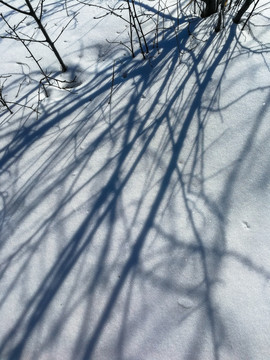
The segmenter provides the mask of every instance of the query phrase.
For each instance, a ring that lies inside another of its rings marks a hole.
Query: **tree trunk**
[[[202,13],[202,17],[207,17],[217,12],[218,8],[218,1],[216,0],[206,0],[204,1],[206,5],[204,11]]]
[[[233,19],[233,22],[237,24],[240,22],[243,15],[249,7],[253,2],[255,0],[245,0],[244,4],[242,6],[236,15]]]

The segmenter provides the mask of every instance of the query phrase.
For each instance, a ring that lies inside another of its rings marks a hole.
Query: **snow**
[[[70,86],[64,81],[59,87],[47,86],[48,97],[38,88],[42,75],[21,44],[13,40],[1,39],[1,75],[9,75],[2,90],[6,100],[21,103],[11,105],[13,115],[1,108],[0,119],[0,237],[1,241],[0,264],[0,359],[11,360],[84,360],[88,359],[137,360],[143,359],[196,360],[267,360],[270,352],[270,262],[270,189],[269,140],[270,98],[269,77],[270,51],[267,1],[262,1],[257,14],[243,31],[232,23],[230,13],[226,17],[226,28],[217,35],[214,31],[216,15],[204,20],[190,15],[176,25],[176,7],[166,8],[166,28],[159,38],[159,50],[151,49],[145,60],[138,52],[133,60],[127,48],[119,43],[128,41],[126,23],[114,15],[100,17],[105,11],[73,1],[45,1],[44,21],[52,38],[56,38],[64,25],[74,16],[56,44],[68,68],[67,73],[61,74],[57,61],[49,49],[40,45],[34,47],[45,70],[61,80],[73,81]],[[32,33],[32,20],[22,22],[23,31]],[[38,113],[20,105],[34,106],[40,97]],[[22,16],[14,14],[8,18],[15,24]],[[1,4],[0,12],[12,14]],[[1,20],[0,32],[4,33],[6,26]],[[154,2],[145,2],[149,12]],[[105,2],[97,0],[95,4],[105,6]]]

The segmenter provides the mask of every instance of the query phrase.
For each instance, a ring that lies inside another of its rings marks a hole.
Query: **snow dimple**
[[[180,300],[179,298],[177,302],[179,306],[183,309],[190,309],[194,307],[195,305],[192,300],[191,300],[187,298],[181,298]]]
[[[3,191],[2,194],[3,198],[8,198],[9,194],[8,191]]]
[[[242,226],[246,229],[250,229],[250,224],[246,221],[242,221]]]

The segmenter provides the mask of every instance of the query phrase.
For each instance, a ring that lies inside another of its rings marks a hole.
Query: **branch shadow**
[[[219,360],[222,349],[226,346],[223,322],[213,295],[225,257],[233,257],[266,279],[270,279],[270,272],[237,253],[227,249],[226,225],[235,185],[241,170],[238,160],[244,165],[264,117],[262,113],[247,135],[246,141],[230,163],[219,167],[213,177],[227,174],[217,198],[209,195],[206,170],[209,148],[217,146],[224,135],[221,130],[212,143],[207,142],[206,134],[212,114],[216,112],[221,118],[220,92],[229,60],[238,52],[236,28],[233,24],[227,32],[212,34],[203,42],[197,38],[207,22],[193,18],[188,26],[183,26],[176,39],[174,31],[167,31],[160,45],[160,53],[145,63],[139,60],[121,59],[115,63],[116,75],[112,89],[112,68],[111,64],[91,74],[91,79],[80,86],[77,93],[55,92],[56,100],[44,105],[43,112],[37,121],[29,119],[19,131],[11,134],[9,143],[2,149],[0,180],[6,181],[5,195],[1,195],[1,264],[0,277],[3,288],[0,299],[1,313],[17,306],[7,329],[1,331],[0,356],[10,360],[52,357],[70,359],[138,359],[135,350],[160,359],[155,348],[160,344],[161,354],[171,354],[170,349],[164,350],[172,333],[174,341],[186,339],[186,344],[179,343],[179,355],[181,359],[200,359],[207,353],[210,359]],[[221,67],[221,76],[213,87],[214,75]],[[169,315],[168,309],[177,314],[166,320]],[[185,335],[188,324],[192,331]]]

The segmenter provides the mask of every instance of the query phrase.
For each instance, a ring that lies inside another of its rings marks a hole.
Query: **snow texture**
[[[257,13],[243,31],[226,16],[226,27],[219,33],[214,32],[215,15],[206,20],[189,15],[178,22],[173,8],[163,16],[168,25],[160,37],[159,50],[151,48],[145,61],[137,50],[135,59],[121,43],[128,39],[125,21],[112,15],[100,17],[105,11],[72,1],[59,1],[45,1],[44,23],[54,39],[66,23],[74,16],[56,44],[68,68],[67,73],[61,75],[57,61],[48,48],[35,44],[43,67],[61,80],[72,81],[71,86],[64,82],[59,88],[47,86],[48,98],[39,90],[40,72],[21,44],[10,39],[0,39],[1,75],[10,75],[4,84],[3,93],[6,100],[33,106],[40,95],[39,114],[17,104],[11,106],[13,114],[0,109],[0,320],[0,360],[7,360],[248,360],[268,360],[270,352],[270,188],[270,108],[270,32],[267,3],[262,1]],[[20,18],[0,4],[0,12],[10,15],[9,20],[15,24]],[[25,19],[22,25],[29,32],[33,20]],[[146,10],[151,13],[153,2],[145,2]],[[1,20],[0,33],[4,33],[6,26]]]

